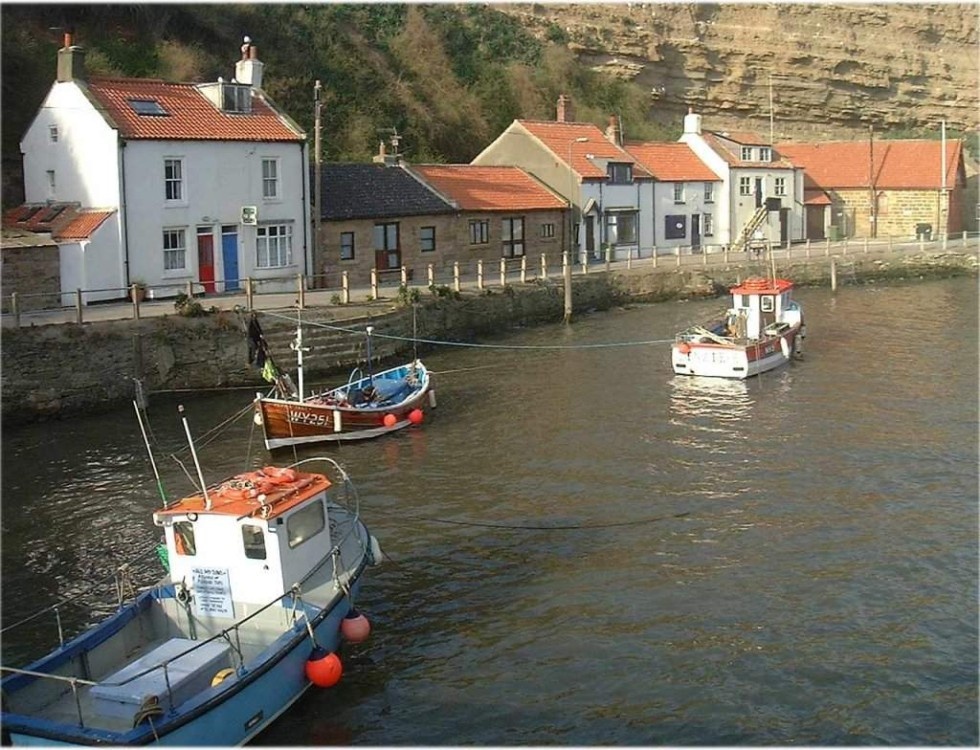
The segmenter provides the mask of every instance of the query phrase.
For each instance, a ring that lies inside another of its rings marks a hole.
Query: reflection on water
[[[674,375],[670,380],[671,416],[675,424],[682,424],[691,418],[703,418],[710,423],[716,421],[724,423],[741,421],[747,418],[750,414],[754,399],[750,391],[748,382],[743,380]]]

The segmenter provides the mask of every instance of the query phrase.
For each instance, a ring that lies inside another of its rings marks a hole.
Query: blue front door
[[[224,291],[231,291],[240,289],[239,277],[237,230],[237,226],[222,226],[222,252],[224,275]]]

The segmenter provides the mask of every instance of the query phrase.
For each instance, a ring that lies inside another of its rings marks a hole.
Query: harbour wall
[[[123,408],[135,397],[137,380],[146,393],[244,387],[267,388],[258,371],[248,360],[248,347],[241,320],[235,313],[224,311],[197,318],[170,315],[141,319],[5,328],[0,343],[2,362],[2,423],[4,427],[85,413]],[[417,306],[400,306],[385,298],[363,304],[309,308],[303,311],[304,345],[312,348],[303,358],[307,381],[347,371],[366,362],[365,326],[373,325],[372,355],[376,363],[413,352],[413,340],[468,342],[504,334],[513,329],[557,322],[565,315],[561,279],[489,289],[424,293]],[[606,273],[600,265],[588,275],[576,276],[573,285],[573,317],[624,305],[727,295],[727,289],[753,271],[736,265],[698,269],[635,268]],[[836,279],[842,284],[945,278],[978,274],[977,253],[930,253],[886,258],[856,257],[834,260]],[[259,319],[274,356],[281,368],[292,371],[296,359],[289,346],[295,335],[295,311],[261,312]],[[831,258],[822,258],[781,265],[778,273],[803,287],[831,284]],[[418,344],[420,355],[438,344]]]

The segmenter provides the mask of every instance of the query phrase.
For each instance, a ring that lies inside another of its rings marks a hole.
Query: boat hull
[[[745,379],[774,369],[788,363],[798,352],[800,327],[793,327],[779,336],[768,337],[745,344],[729,344],[702,342],[677,342],[672,347],[671,357],[674,374],[735,379]]]

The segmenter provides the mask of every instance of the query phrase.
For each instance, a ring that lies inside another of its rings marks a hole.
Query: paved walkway
[[[862,257],[905,256],[917,253],[938,254],[944,252],[979,252],[980,238],[973,236],[947,241],[911,241],[900,243],[887,240],[855,240],[833,243],[795,244],[791,248],[773,249],[776,265],[832,257],[845,260]],[[756,260],[745,253],[719,253],[663,255],[657,257],[592,263],[586,268],[580,265],[573,266],[573,276],[601,273],[605,271],[625,272],[631,269],[647,269],[659,272],[688,271],[751,263]],[[340,289],[309,290],[304,293],[304,308],[317,308],[320,314],[326,313],[333,320],[348,320],[386,312],[398,296],[400,279],[384,281],[378,290],[378,299],[373,299],[373,289],[366,287],[350,290],[350,304],[336,304]],[[2,327],[9,327],[132,319],[137,316],[136,306],[127,302],[113,302],[49,310],[22,312],[19,316],[9,313],[2,314]],[[253,294],[254,309],[267,310],[295,308],[299,303],[298,291]],[[244,293],[206,295],[194,299],[205,307],[231,311],[238,307],[247,308],[247,299]],[[140,303],[138,314],[140,318],[175,314],[174,299],[146,300]],[[487,263],[485,267],[483,288],[501,288],[499,266]],[[474,271],[460,276],[458,287],[463,292],[474,292],[481,288]],[[539,268],[529,258],[525,278],[528,282],[537,279]],[[521,282],[520,270],[516,266],[508,270],[506,282],[513,285]],[[451,276],[435,278],[436,285],[456,288],[456,279]],[[415,279],[407,285],[428,295],[427,281]],[[552,283],[561,283],[561,268],[549,269],[548,278]]]

